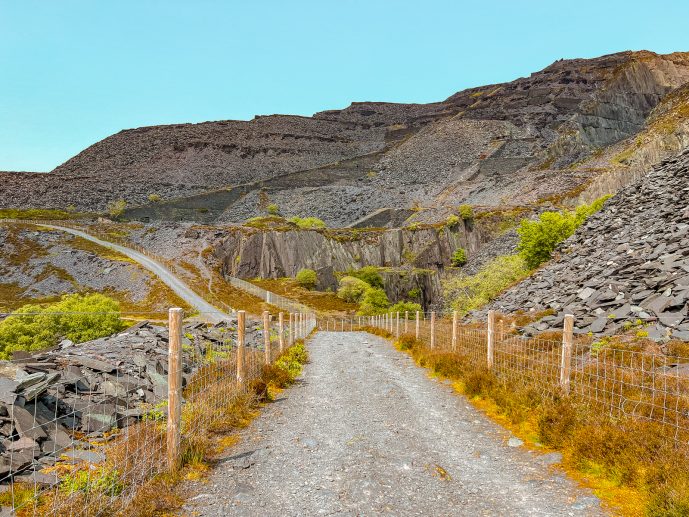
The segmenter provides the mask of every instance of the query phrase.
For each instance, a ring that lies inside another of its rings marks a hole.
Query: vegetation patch
[[[74,211],[69,211],[53,209],[0,209],[0,219],[14,219],[37,220],[62,220],[77,219],[89,216],[91,215]]]
[[[100,294],[77,295],[77,294],[63,296],[59,302],[45,306],[29,304],[22,307],[0,322],[0,359],[10,359],[13,351],[37,351],[56,345],[61,339],[65,338],[78,343],[113,334],[123,329],[119,304],[116,300]]]
[[[280,278],[278,279],[254,279],[250,282],[266,290],[296,301],[312,308],[320,312],[355,312],[358,308],[358,304],[339,297],[333,292],[325,292],[306,289],[302,287],[292,278]]]

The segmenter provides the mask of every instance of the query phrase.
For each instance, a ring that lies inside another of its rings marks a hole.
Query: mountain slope
[[[602,210],[593,216],[569,239],[562,244],[559,256],[530,278],[505,293],[492,304],[492,308],[503,312],[554,309],[557,314],[545,317],[528,331],[540,331],[560,327],[565,313],[576,315],[576,330],[581,333],[614,334],[631,325],[637,326],[641,323],[652,339],[671,337],[689,341],[689,181],[689,148],[677,156],[664,162],[641,180],[625,188],[607,202]]]
[[[321,112],[311,117],[265,116],[247,122],[229,121],[149,127],[123,131],[91,146],[47,175],[4,174],[0,187],[0,208],[21,206],[58,207],[73,205],[82,210],[102,210],[111,201],[122,197],[131,206],[141,206],[127,214],[135,218],[240,221],[261,212],[268,200],[278,204],[287,215],[317,215],[333,225],[347,225],[381,208],[420,205],[434,208],[465,203],[492,205],[528,203],[578,187],[601,171],[579,170],[576,165],[601,149],[638,134],[649,115],[669,92],[689,81],[689,53],[661,55],[643,51],[618,53],[593,59],[561,60],[525,79],[462,91],[441,102],[428,104],[356,103],[345,109]],[[162,197],[163,203],[149,203],[150,194]],[[241,186],[233,196],[226,193]]]

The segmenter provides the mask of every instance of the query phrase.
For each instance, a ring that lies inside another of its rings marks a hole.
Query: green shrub
[[[454,252],[452,256],[451,261],[452,265],[456,267],[460,267],[467,263],[467,258],[465,249],[461,248],[457,248]]]
[[[522,220],[517,231],[520,237],[518,248],[528,267],[533,269],[550,259],[556,246],[571,236],[586,219],[602,208],[603,204],[610,196],[605,196],[588,205],[581,205],[574,211],[554,212],[550,211],[542,213],[537,220]]]
[[[519,281],[527,277],[530,271],[521,255],[516,254],[497,257],[485,266],[474,275],[461,274],[444,282],[443,286],[446,299],[450,301],[452,308],[463,314],[481,307],[490,301],[507,288]]]
[[[12,351],[35,351],[54,346],[63,337],[78,343],[113,334],[123,329],[118,302],[101,294],[77,295],[64,295],[60,301],[45,307],[37,305],[25,305],[0,322],[0,358],[10,358]]]
[[[406,301],[400,301],[391,306],[388,310],[393,313],[399,312],[402,319],[404,317],[404,313],[407,312],[409,313],[409,318],[413,319],[415,314],[418,310],[420,312],[423,310],[420,304],[412,302]]]
[[[384,284],[383,279],[378,270],[375,266],[366,266],[356,270],[351,269],[347,272],[347,276],[357,278],[365,282],[370,286],[376,288],[383,288]]]
[[[372,315],[384,313],[389,305],[389,301],[384,290],[380,288],[369,288],[362,298],[359,313],[361,315]]]
[[[473,207],[467,204],[463,204],[459,206],[458,211],[460,217],[464,220],[469,220],[474,218],[474,214]]]
[[[453,228],[457,226],[461,220],[457,215],[451,214],[446,220],[446,226],[450,228]]]
[[[125,211],[127,206],[127,202],[123,199],[110,202],[107,206],[108,213],[112,218],[117,219],[123,215]]]
[[[151,202],[156,203],[161,201],[161,196],[158,194],[153,193],[148,195],[148,200]]]
[[[301,229],[319,229],[326,228],[326,224],[320,219],[316,217],[308,217],[304,218],[296,217],[292,217],[288,219],[289,222],[294,224]]]
[[[267,206],[267,210],[268,214],[273,215],[278,215],[279,213],[279,209],[278,205],[273,203],[274,204],[270,204]]]
[[[338,297],[348,302],[356,303],[360,302],[367,290],[371,288],[369,284],[358,278],[351,276],[344,276],[339,283],[339,288],[337,292]]]
[[[300,374],[302,370],[302,366],[308,362],[308,353],[304,345],[303,341],[300,340],[284,352],[275,362],[275,366],[280,369],[287,372],[290,382],[294,381]]]
[[[407,296],[408,298],[415,299],[419,299],[422,293],[420,288],[416,287],[408,291]]]
[[[297,274],[295,278],[300,286],[310,290],[315,288],[317,284],[317,273],[313,270],[304,268],[300,270]]]

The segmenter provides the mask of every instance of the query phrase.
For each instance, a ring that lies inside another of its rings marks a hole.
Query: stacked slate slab
[[[641,325],[651,339],[662,341],[670,339],[689,340],[689,148],[682,153],[662,163],[645,177],[621,191],[607,202],[602,210],[593,216],[569,239],[560,246],[553,260],[531,277],[503,294],[488,307],[504,313],[510,313],[522,310],[535,312],[552,309],[556,312],[524,328],[525,334],[532,335],[548,330],[561,329],[565,313],[575,315],[575,332],[608,335],[620,333],[631,324]],[[485,319],[486,309],[472,314],[475,319]]]
[[[57,482],[55,475],[43,474],[40,470],[59,461],[99,463],[105,457],[90,445],[111,438],[110,431],[124,428],[138,421],[146,411],[167,398],[168,329],[142,321],[119,334],[79,344],[64,340],[54,349],[32,354],[19,352],[11,361],[0,361],[0,488],[12,480],[51,485]],[[185,326],[183,333],[183,381],[185,385],[211,348],[214,352],[231,350],[236,344],[236,321],[231,320],[213,325],[202,323]],[[250,324],[246,331],[246,346],[258,348],[263,344],[263,334],[258,325]],[[86,438],[82,441],[75,439],[76,435]]]

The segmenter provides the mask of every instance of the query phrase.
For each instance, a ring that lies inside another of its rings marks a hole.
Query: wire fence
[[[462,325],[457,318],[441,318],[432,313],[400,313],[342,319],[328,318],[319,319],[319,328],[332,331],[347,331],[370,327],[384,330],[394,337],[406,334],[419,340],[428,350],[439,353],[459,354],[474,370],[488,369],[506,386],[523,386],[538,392],[544,399],[565,396],[616,419],[631,418],[654,422],[662,426],[678,442],[689,443],[689,357],[668,355],[656,350],[644,350],[632,343],[627,349],[622,345],[608,345],[584,336],[575,339],[573,332],[574,321],[571,315],[565,318],[561,340],[537,337],[525,337],[505,328],[492,311],[484,324]]]
[[[313,308],[307,306],[293,300],[264,289],[247,281],[234,277],[229,277],[228,282],[232,285],[242,290],[262,299],[267,303],[275,306],[281,309],[292,312],[312,312]]]
[[[237,427],[236,408],[248,397],[253,397],[265,374],[265,369],[298,340],[310,335],[317,322],[311,313],[280,313],[274,321],[267,312],[261,320],[248,320],[243,310],[236,317],[213,325],[195,320],[183,321],[182,309],[170,309],[168,327],[142,321],[118,334],[75,345],[67,339],[52,349],[31,353],[16,353],[12,360],[0,362],[0,506],[22,515],[62,515],[78,516],[109,515],[125,510],[151,478],[163,472],[174,472],[182,464],[201,459],[213,436]],[[11,318],[31,318],[29,314]]]

